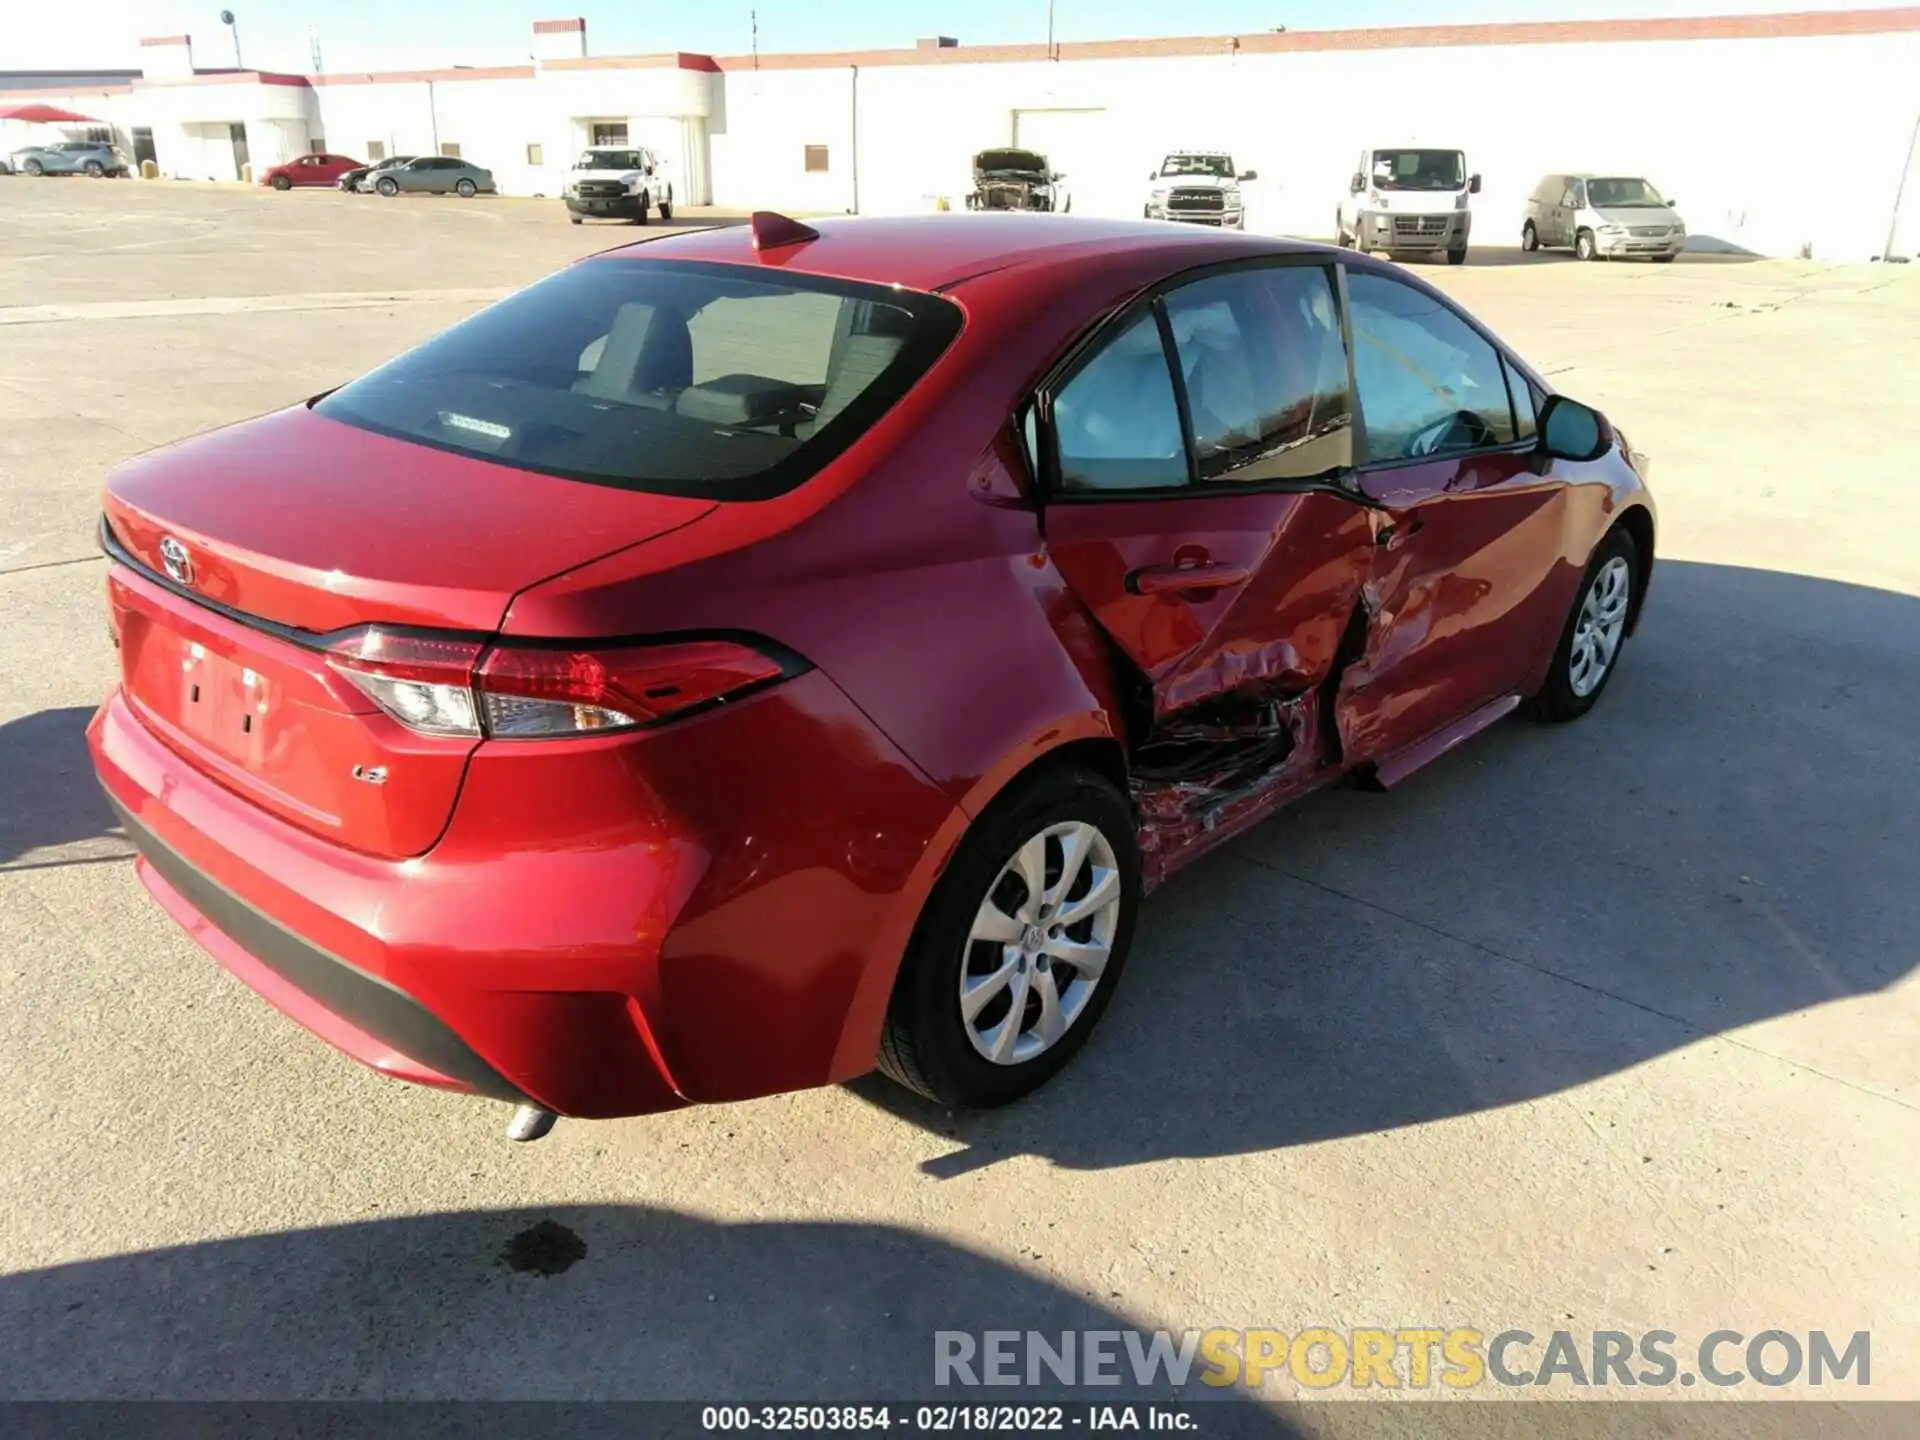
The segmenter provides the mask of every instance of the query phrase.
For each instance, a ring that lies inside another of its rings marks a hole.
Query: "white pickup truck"
[[[1144,218],[1244,229],[1244,204],[1239,182],[1258,179],[1255,171],[1237,172],[1230,153],[1190,150],[1170,152],[1150,175]]]
[[[1461,264],[1466,260],[1471,226],[1469,195],[1480,192],[1481,176],[1469,173],[1461,150],[1405,146],[1363,149],[1336,210],[1336,238],[1339,245],[1369,251],[1444,251],[1450,264]]]
[[[632,145],[591,146],[579,154],[561,192],[573,224],[580,224],[587,218],[622,218],[646,225],[651,211],[657,211],[662,221],[672,219],[674,195],[665,160],[652,150]]]

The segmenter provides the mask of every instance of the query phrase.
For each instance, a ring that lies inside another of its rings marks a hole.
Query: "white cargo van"
[[[1336,239],[1341,246],[1392,252],[1444,252],[1450,264],[1464,263],[1467,254],[1471,224],[1469,197],[1481,189],[1480,175],[1469,175],[1462,150],[1403,146],[1363,150],[1336,210]]]

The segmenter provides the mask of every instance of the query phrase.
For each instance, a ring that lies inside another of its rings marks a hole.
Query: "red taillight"
[[[410,727],[427,733],[508,738],[541,738],[640,727],[722,701],[785,674],[783,664],[743,643],[709,640],[596,649],[499,645],[489,651],[481,642],[455,637],[424,636],[366,627],[339,638],[330,648],[330,663],[388,713]]]
[[[490,734],[503,736],[557,734],[654,723],[690,709],[720,701],[737,692],[780,676],[781,665],[745,645],[727,641],[697,641],[602,650],[502,647],[488,654],[477,676]]]

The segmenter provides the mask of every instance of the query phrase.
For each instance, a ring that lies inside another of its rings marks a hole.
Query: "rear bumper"
[[[139,876],[158,902],[224,966],[286,1014],[363,1063],[394,1078],[516,1102],[527,1098],[414,998],[313,945],[223,887],[165,843],[109,790],[108,797],[126,834],[139,853]]]
[[[175,753],[119,690],[98,711],[87,733],[96,770],[141,857],[140,875],[156,898],[221,964],[294,1020],[353,1057],[392,1077],[593,1117],[632,1115],[831,1083],[871,1069],[894,973],[914,922],[965,819],[823,674],[812,670],[717,713],[634,737],[481,745],[444,834],[425,855],[391,860],[354,851],[248,803]]]

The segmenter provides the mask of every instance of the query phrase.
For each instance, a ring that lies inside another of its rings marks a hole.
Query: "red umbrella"
[[[79,114],[45,104],[29,104],[7,108],[0,108],[0,120],[15,120],[30,123],[50,123],[55,124],[78,123],[100,123],[92,117]]]

